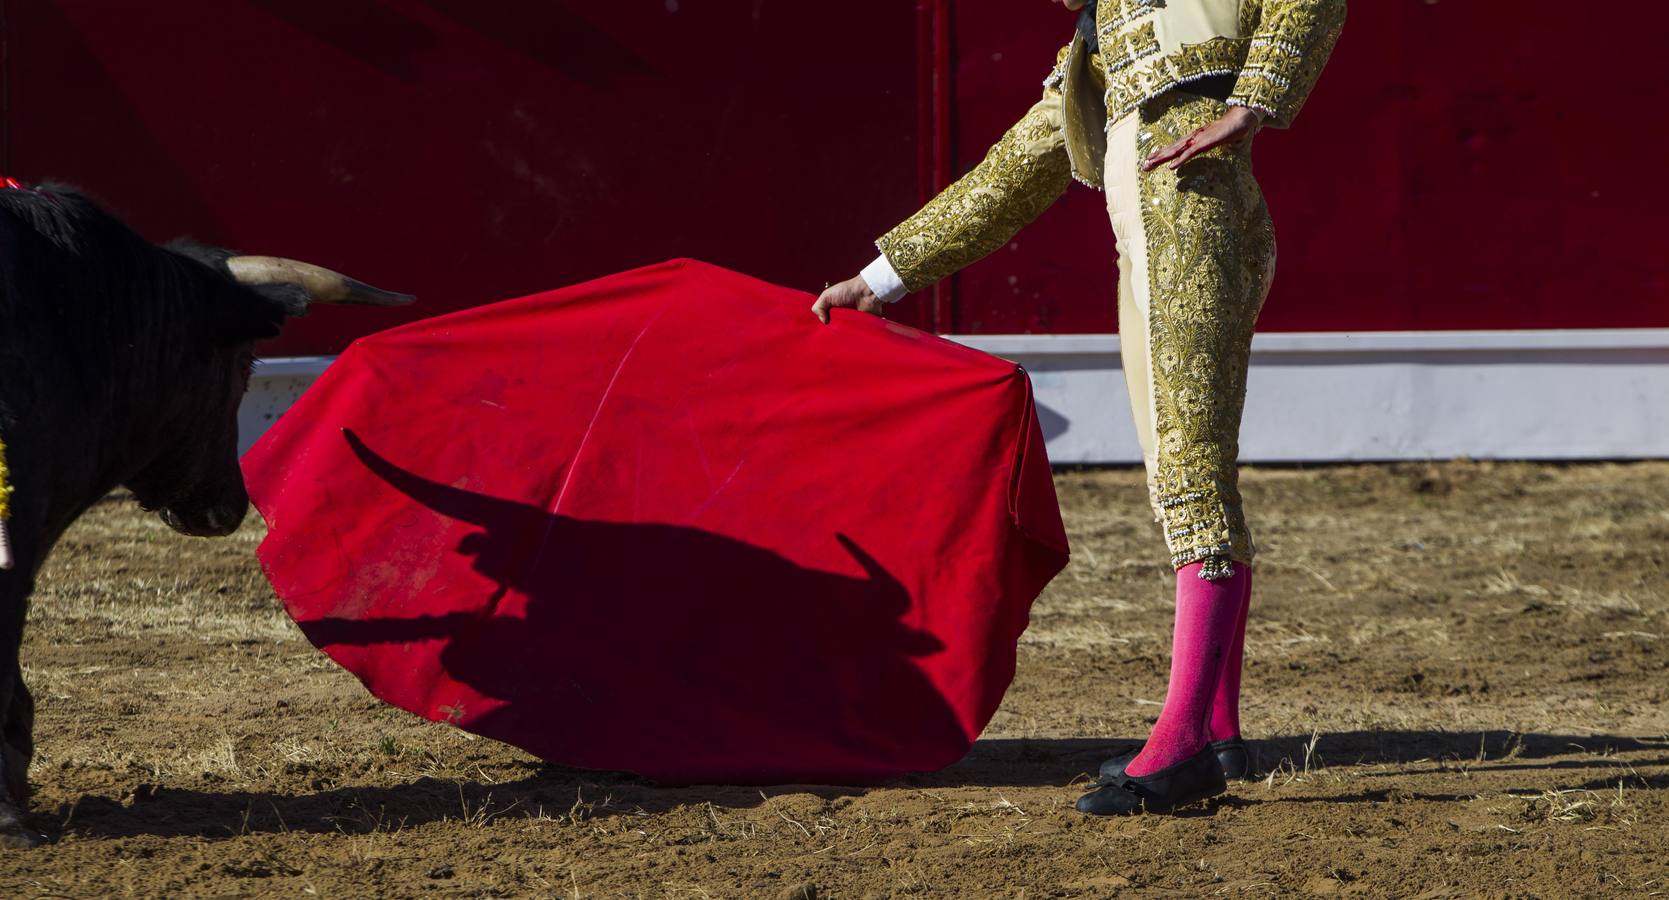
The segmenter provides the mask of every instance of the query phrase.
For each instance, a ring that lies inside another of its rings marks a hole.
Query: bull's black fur
[[[53,545],[74,520],[109,491],[125,485],[174,527],[194,534],[226,533],[242,519],[248,507],[236,456],[236,411],[253,362],[254,341],[276,335],[287,316],[306,310],[307,296],[293,286],[253,289],[237,284],[224,264],[230,252],[188,243],[153,245],[74,188],[50,184],[37,189],[0,189],[0,437],[6,442],[13,485],[11,528],[17,567],[0,576],[0,842],[29,838],[19,810],[26,799],[33,705],[21,677],[18,654],[27,603],[36,573]]]
[[[76,189],[60,185],[46,185],[34,190],[0,190],[0,212],[12,220],[1,222],[0,261],[9,276],[0,287],[0,323],[9,322],[19,303],[32,304],[43,298],[29,289],[46,287],[52,307],[77,325],[77,335],[91,337],[81,326],[90,326],[107,337],[120,334],[125,326],[147,330],[147,336],[168,342],[157,351],[193,346],[200,339],[235,340],[276,336],[286,316],[305,313],[308,298],[298,287],[278,286],[250,289],[233,282],[224,264],[233,252],[181,240],[162,248],[148,241]],[[13,285],[14,280],[32,276],[42,281]]]

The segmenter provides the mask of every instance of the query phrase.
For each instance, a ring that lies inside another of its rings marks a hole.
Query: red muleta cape
[[[386,702],[573,767],[631,771],[663,782],[872,783],[957,762],[990,719],[1013,676],[1016,645],[1034,598],[1067,561],[1067,545],[1027,376],[1014,364],[910,328],[847,310],[822,327],[809,312],[812,297],[699,262],[677,261],[412,324],[356,341],[244,457],[249,492],[270,528],[259,555],[279,597],[308,638]]]

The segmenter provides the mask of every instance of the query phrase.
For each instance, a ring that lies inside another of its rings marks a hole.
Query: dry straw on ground
[[[385,708],[308,645],[279,609],[253,560],[258,522],[220,542],[181,539],[119,497],[100,506],[63,541],[37,592],[23,659],[39,700],[36,821],[57,843],[6,857],[0,896],[220,895],[672,897],[1157,896],[1669,896],[1669,465],[1458,464],[1249,470],[1245,488],[1263,552],[1248,646],[1246,722],[1268,772],[1216,804],[1181,817],[1098,822],[1076,816],[1069,804],[1114,742],[1143,735],[1164,694],[1171,586],[1137,472],[1066,472],[1058,475],[1075,561],[1037,604],[1015,684],[986,739],[962,765],[881,789],[656,788],[633,779],[551,769],[513,750]]]

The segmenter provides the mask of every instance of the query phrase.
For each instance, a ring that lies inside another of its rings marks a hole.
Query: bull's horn
[[[301,286],[315,303],[354,304],[388,307],[408,305],[416,300],[413,295],[384,291],[331,270],[312,264],[280,257],[252,256],[237,256],[227,259],[226,264],[234,279],[245,285],[280,284],[295,284]]]

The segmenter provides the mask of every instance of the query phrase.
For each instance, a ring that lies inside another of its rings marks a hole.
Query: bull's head
[[[277,257],[240,256],[211,248],[183,245],[172,249],[212,269],[211,288],[213,308],[207,332],[194,337],[195,348],[180,375],[194,392],[191,401],[166,408],[171,421],[157,423],[156,433],[168,436],[145,469],[126,483],[144,507],[156,510],[164,522],[181,533],[198,536],[222,536],[235,531],[247,513],[248,501],[238,460],[238,410],[254,366],[256,341],[277,336],[286,318],[305,314],[314,304],[354,304],[389,307],[413,303],[413,296],[381,290],[320,266]]]

